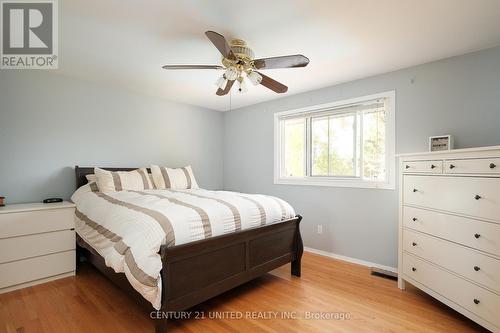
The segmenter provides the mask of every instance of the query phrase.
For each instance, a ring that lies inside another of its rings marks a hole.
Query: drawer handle
[[[417,269],[414,267],[412,267],[412,271],[415,272]]]
[[[412,221],[416,222],[414,221],[417,221],[417,219],[418,218],[414,217],[413,216]]]
[[[474,199],[477,200],[481,199],[482,197],[479,195],[475,195]]]
[[[477,299],[475,299],[473,300],[476,305],[480,303],[481,302]]]
[[[431,170],[432,169],[436,168],[436,166],[432,164],[431,166]]]
[[[418,190],[414,188],[413,191],[414,193],[418,191]]]
[[[405,168],[408,169],[410,168],[410,165],[406,165]]]
[[[496,168],[496,165],[494,163],[490,163],[489,166],[490,169],[492,169]]]
[[[416,242],[412,242],[412,246],[417,246],[417,243]]]
[[[474,269],[476,272],[480,270],[480,267],[478,266],[474,266]]]
[[[477,233],[475,233],[474,236],[476,239],[479,239],[481,235]]]
[[[451,164],[449,166],[450,169],[454,169],[455,167],[455,165]]]

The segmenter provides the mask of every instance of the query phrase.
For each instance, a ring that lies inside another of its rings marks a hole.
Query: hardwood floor
[[[191,315],[204,313],[205,319],[170,320],[169,332],[366,332],[480,332],[484,329],[410,285],[404,293],[398,289],[395,281],[371,276],[368,268],[312,254],[305,252],[302,262],[302,278],[291,277],[289,265],[204,303],[191,310]],[[84,264],[76,277],[72,277],[0,295],[0,332],[154,332],[152,321],[148,319],[148,314],[92,267]],[[306,319],[307,312],[327,316],[334,312],[347,314],[348,319],[316,318]],[[243,318],[208,318],[216,315],[239,316]],[[296,319],[280,319],[287,315],[297,315]],[[267,316],[251,320],[250,316]]]

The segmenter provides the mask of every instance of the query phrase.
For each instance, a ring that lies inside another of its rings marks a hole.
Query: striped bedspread
[[[223,191],[212,191],[200,189],[186,190],[155,190],[108,192],[88,192],[78,198],[75,216],[77,233],[105,259],[105,264],[118,272],[123,272],[133,287],[158,310],[161,305],[161,280],[160,271],[162,267],[161,259],[158,253],[161,245],[173,246],[241,230],[278,222],[295,216],[294,209],[286,202],[278,198],[262,195],[254,195]]]

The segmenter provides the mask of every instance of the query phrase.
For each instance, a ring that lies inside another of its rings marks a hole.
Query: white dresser
[[[8,205],[0,208],[0,294],[5,292],[64,277],[75,275],[75,253],[74,204],[67,202],[62,203],[46,204],[41,203]]]
[[[441,152],[400,155],[400,211],[399,234],[399,277],[398,286],[403,290],[407,281],[490,330],[500,333],[500,146],[479,148],[463,149]]]

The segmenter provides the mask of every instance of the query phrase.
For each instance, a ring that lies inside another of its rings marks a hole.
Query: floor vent
[[[393,280],[398,280],[397,273],[382,269],[373,267],[371,267],[371,275],[380,277]]]

